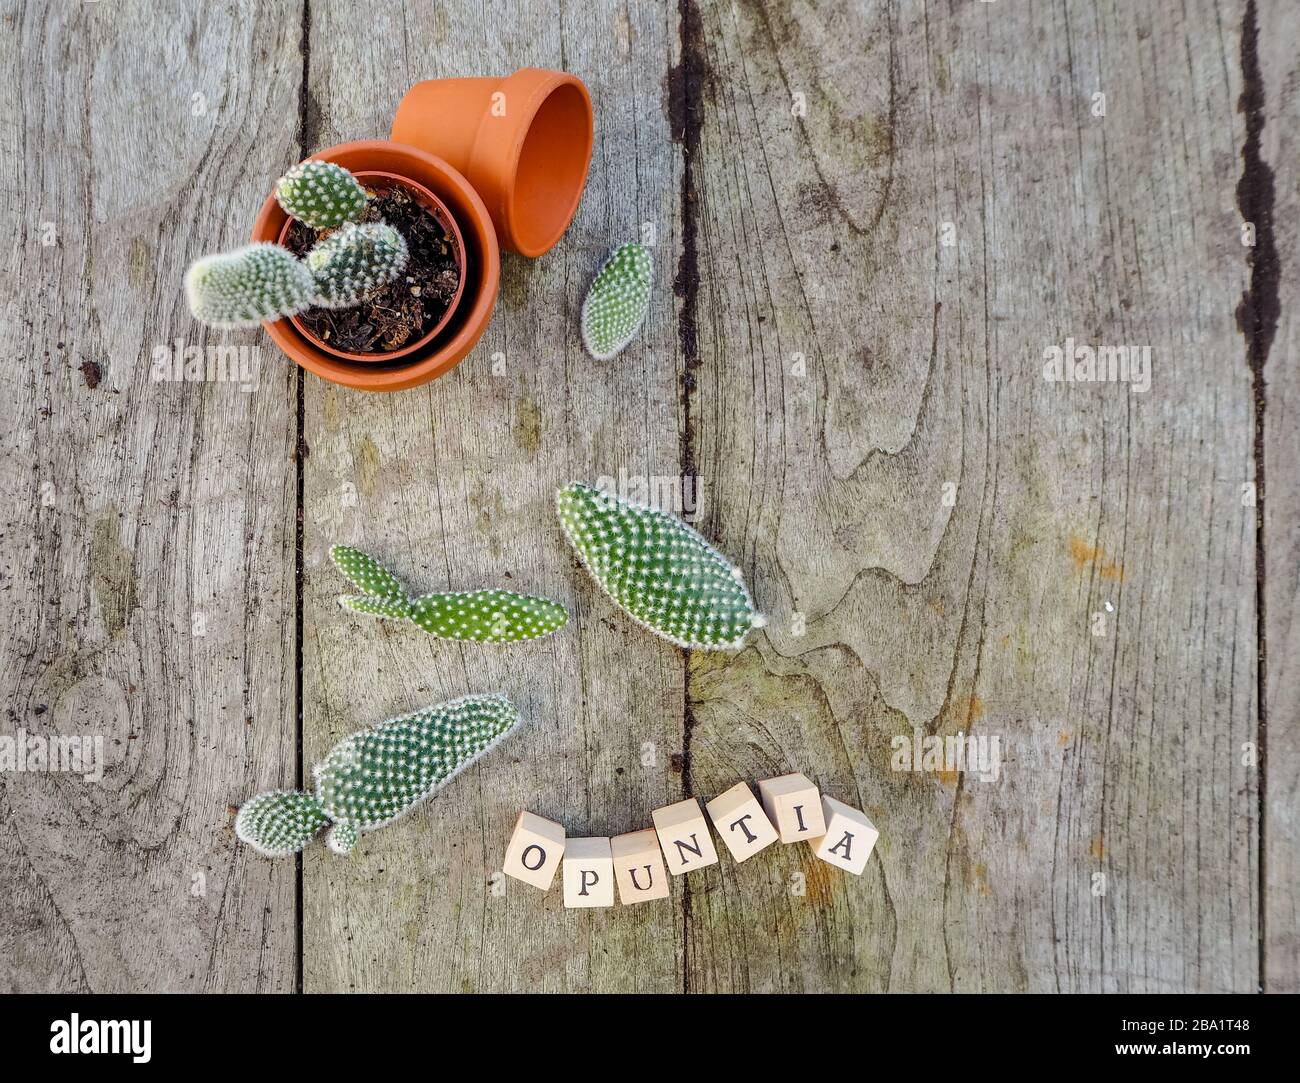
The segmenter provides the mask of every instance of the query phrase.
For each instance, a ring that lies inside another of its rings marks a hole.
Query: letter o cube
[[[527,811],[522,811],[519,815],[506,852],[503,869],[506,874],[544,891],[549,891],[565,850],[566,832],[562,825]]]

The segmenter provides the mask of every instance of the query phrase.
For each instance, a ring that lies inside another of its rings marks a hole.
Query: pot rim
[[[465,291],[467,268],[467,259],[464,239],[455,217],[443,201],[426,186],[410,178],[384,170],[357,170],[352,173],[364,186],[375,187],[364,183],[367,179],[379,179],[392,185],[399,184],[411,191],[451,236],[458,256],[458,285],[441,318],[436,325],[419,339],[393,351],[362,353],[342,350],[330,345],[308,329],[297,314],[288,317],[295,328],[307,341],[317,348],[343,360],[360,363],[386,363],[398,360],[426,346],[444,329],[455,313]],[[294,219],[290,216],[286,220],[279,234],[279,243],[283,246]]]

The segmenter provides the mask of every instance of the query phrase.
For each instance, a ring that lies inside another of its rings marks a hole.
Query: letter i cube
[[[562,825],[527,811],[522,811],[519,815],[506,852],[503,869],[506,874],[544,891],[549,890],[565,850],[566,832]]]
[[[809,843],[817,857],[855,875],[862,873],[879,836],[878,831],[863,812],[824,795],[821,800],[826,826],[826,835]]]
[[[776,828],[781,842],[790,843],[809,840],[825,835],[825,824],[818,788],[804,774],[793,773],[761,781],[758,785],[763,808]]]
[[[742,862],[778,840],[778,835],[749,786],[743,780],[705,805],[716,830],[737,862]]]
[[[591,837],[587,838],[571,838],[567,840],[563,858],[564,907],[569,908],[596,907],[610,907],[614,905],[614,891],[615,887],[611,841],[609,837]]]

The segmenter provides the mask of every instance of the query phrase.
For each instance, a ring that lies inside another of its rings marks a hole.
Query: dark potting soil
[[[361,222],[385,221],[405,238],[410,253],[406,268],[393,281],[373,291],[356,307],[341,309],[310,308],[298,315],[299,322],[320,340],[337,349],[355,353],[377,353],[397,350],[421,338],[440,322],[460,282],[455,243],[433,215],[401,187],[378,192],[367,190],[370,195]],[[284,245],[300,258],[333,230],[317,231],[294,219],[287,234]]]

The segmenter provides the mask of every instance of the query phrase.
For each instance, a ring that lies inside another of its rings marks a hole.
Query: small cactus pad
[[[277,200],[286,213],[317,230],[330,229],[359,219],[365,208],[367,198],[364,190],[349,171],[335,163],[308,159],[289,170],[278,182],[275,193]]]
[[[762,626],[740,572],[692,528],[669,515],[576,482],[557,492],[557,510],[568,539],[603,590],[643,626],[685,648],[739,649],[751,627]]]
[[[420,712],[396,718],[341,740],[315,769],[316,793],[321,806],[330,818],[361,831],[381,826],[413,808],[489,749],[519,723],[518,711],[502,696],[467,696]],[[340,851],[349,836],[345,833],[331,842]]]
[[[330,549],[330,558],[340,572],[365,594],[375,598],[406,599],[406,593],[395,576],[369,555],[349,546],[338,544]]]
[[[412,603],[405,598],[372,597],[364,596],[344,596],[339,598],[340,605],[345,609],[372,616],[395,620],[406,620],[412,618]]]
[[[196,319],[215,328],[230,329],[255,326],[262,321],[295,314],[311,306],[317,289],[311,270],[284,247],[268,243],[257,243],[224,253],[203,257],[191,265],[185,277],[185,289],[189,306]]]
[[[329,849],[336,854],[345,855],[349,854],[355,846],[359,838],[359,831],[356,825],[350,822],[341,822],[333,825],[327,835],[326,840]]]
[[[370,292],[388,283],[405,268],[408,258],[407,242],[395,229],[384,223],[353,224],[347,223],[321,241],[307,254],[305,261],[314,276],[317,294],[315,302],[324,308],[345,308],[355,306]]]
[[[267,856],[275,857],[293,854],[302,849],[329,821],[314,795],[300,791],[276,790],[261,793],[248,800],[239,810],[235,823],[236,836]]]
[[[567,612],[563,606],[550,600],[498,589],[430,594],[413,600],[411,619],[426,632],[442,638],[492,643],[515,642],[537,638],[551,634],[567,622]]]
[[[582,308],[581,325],[584,344],[593,357],[599,360],[612,358],[624,349],[636,335],[648,312],[653,269],[650,251],[643,245],[633,242],[617,248],[599,271],[588,292]]]

